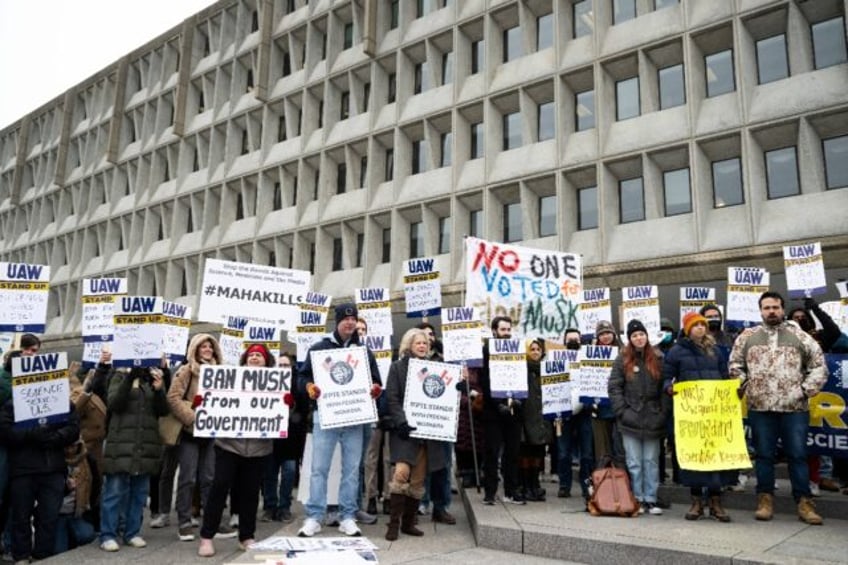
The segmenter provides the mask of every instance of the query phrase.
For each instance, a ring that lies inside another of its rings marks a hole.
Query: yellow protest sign
[[[693,381],[674,384],[674,415],[675,443],[678,461],[682,469],[701,471],[731,470],[751,467],[743,431],[741,402],[737,396],[738,380],[725,380]]]

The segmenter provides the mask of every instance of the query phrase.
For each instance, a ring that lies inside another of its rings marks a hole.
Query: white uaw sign
[[[461,376],[461,366],[418,359],[410,359],[408,368],[404,398],[404,411],[408,424],[418,429],[410,433],[410,437],[450,442],[456,442],[460,395],[455,386]]]
[[[194,437],[245,438],[287,438],[289,409],[285,402],[285,394],[290,392],[291,382],[291,369],[242,366],[202,365],[197,393],[202,399],[195,412]]]
[[[377,421],[376,405],[370,394],[372,384],[366,348],[361,346],[347,348],[312,351],[310,355],[315,384],[320,388],[321,394],[317,401],[319,422],[322,429],[329,429],[360,424],[373,423]]]
[[[28,356],[20,356],[12,359],[12,393],[15,421],[15,426],[24,428],[46,423],[66,420],[70,409],[67,354],[62,352]]]

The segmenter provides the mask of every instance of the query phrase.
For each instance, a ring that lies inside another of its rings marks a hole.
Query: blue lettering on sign
[[[796,258],[812,257],[815,253],[815,244],[806,244],[799,246],[789,246],[789,251],[790,257]]]
[[[39,265],[31,265],[25,264],[9,263],[7,266],[7,275],[8,279],[29,280],[37,280],[40,278],[43,266]]]
[[[598,302],[607,299],[607,289],[605,288],[603,289],[592,289],[584,290],[584,302]]]
[[[187,307],[178,303],[168,302],[163,303],[163,314],[174,317],[185,317]]]
[[[385,299],[383,297],[384,293],[384,288],[373,288],[369,289],[359,289],[360,301],[363,302],[370,302],[381,301]]]
[[[155,297],[122,297],[122,312],[127,313],[152,313],[155,308]]]
[[[446,317],[448,322],[459,321],[469,321],[473,319],[473,308],[459,307],[457,308],[451,308],[447,309]]]
[[[501,353],[518,353],[520,346],[520,340],[502,339],[493,340],[494,346],[494,351]]]
[[[384,350],[385,336],[366,336],[366,346],[370,349],[378,351]]]
[[[274,336],[275,330],[271,327],[250,327],[249,330],[249,338],[253,340],[260,340],[267,341],[274,340]]]
[[[105,294],[114,294],[120,292],[120,279],[89,279],[90,286],[90,290],[92,293]]]
[[[710,290],[709,288],[695,287],[685,287],[685,299],[709,299]]]
[[[235,317],[229,316],[227,320],[227,327],[233,329],[243,330],[245,327],[248,321],[246,318]]]
[[[328,301],[329,296],[323,294],[311,292],[307,292],[305,302],[308,304],[326,306]]]
[[[760,285],[762,282],[764,273],[761,271],[750,271],[746,270],[742,271],[739,270],[735,271],[734,279],[737,284]]]
[[[427,273],[433,271],[434,259],[423,259],[421,260],[414,260],[409,262],[409,273]]]
[[[58,353],[33,356],[24,356],[20,357],[21,361],[21,369],[23,373],[41,373],[55,370],[58,365],[59,355]]]
[[[321,316],[319,313],[307,311],[302,311],[300,316],[302,325],[321,325]]]
[[[545,361],[545,366],[547,374],[560,374],[568,372],[567,367],[565,361]]]
[[[595,346],[589,345],[585,347],[585,359],[597,359],[610,360],[612,353],[612,348],[608,346]]]
[[[651,297],[651,286],[636,286],[634,287],[627,287],[627,299],[629,300],[649,298]]]

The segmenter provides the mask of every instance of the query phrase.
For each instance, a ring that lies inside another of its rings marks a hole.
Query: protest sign
[[[848,355],[826,354],[825,359],[829,376],[828,380],[820,393],[809,400],[810,413],[810,420],[808,432],[807,450],[809,454],[822,455],[827,455],[838,458],[848,458]]]
[[[275,367],[271,368],[250,366],[202,365],[198,382],[197,394],[203,399],[195,410],[194,437],[237,438],[286,438],[288,433],[289,409],[284,402],[284,395],[291,390],[291,368]]]
[[[411,259],[403,262],[404,276],[404,289],[407,317],[421,317],[439,315],[442,301],[440,279],[440,274],[435,265],[435,259],[431,258],[424,259]]]
[[[842,330],[844,332],[848,331],[848,281],[842,281],[835,283],[840,296],[841,313],[839,317],[834,319]]]
[[[548,351],[547,355],[541,364],[542,414],[548,416],[556,416],[569,415],[572,411],[572,381],[571,376],[572,372],[570,355],[577,352],[573,350],[553,349]]]
[[[582,299],[580,306],[579,327],[582,338],[591,338],[595,336],[595,332],[598,322],[603,321],[612,322],[611,296],[609,287],[604,288],[588,289],[583,290]]]
[[[281,330],[279,327],[249,321],[245,327],[243,339],[243,348],[245,351],[254,345],[264,345],[275,358],[279,357],[281,350]]]
[[[99,360],[103,345],[112,342],[114,335],[114,304],[117,297],[127,294],[127,278],[84,278],[83,282],[82,297],[82,314],[81,327],[84,347],[82,361],[86,364],[96,364]]]
[[[687,287],[680,287],[680,299],[679,303],[680,313],[679,323],[678,327],[683,328],[683,319],[688,313],[695,312],[699,312],[702,307],[711,304],[715,304],[716,298],[716,289],[708,287]]]
[[[526,352],[523,341],[519,339],[489,339],[489,368],[491,388],[491,397],[496,398],[526,398],[528,394]]]
[[[639,320],[645,326],[650,342],[656,342],[661,330],[658,287],[654,285],[622,287],[622,328],[626,328],[628,323],[632,320]]]
[[[296,358],[299,363],[305,362],[310,347],[321,340],[328,334],[324,325],[317,326],[297,326],[295,333],[289,333],[289,341],[296,345]]]
[[[26,428],[48,423],[66,421],[70,408],[70,395],[67,354],[60,352],[12,358],[12,397],[16,427]]]
[[[303,301],[310,286],[311,274],[306,271],[210,259],[206,259],[198,315],[198,320],[223,323],[228,316],[241,317],[268,325],[278,326],[288,331],[294,330],[298,314],[298,305]]]
[[[741,327],[759,323],[762,321],[759,305],[759,298],[762,293],[768,291],[770,282],[770,274],[766,269],[749,267],[728,267],[727,303],[727,315],[726,322],[729,327]]]
[[[391,313],[391,306],[389,288],[360,288],[355,290],[356,301],[359,317],[363,318],[366,322],[368,327],[368,332],[375,335],[393,335],[393,327]]]
[[[459,381],[461,374],[461,366],[453,364],[435,362],[427,360],[410,358],[407,372],[403,408],[408,424],[417,429],[410,433],[410,437],[450,442],[455,442],[458,424],[460,393],[456,389],[455,383]]]
[[[44,333],[46,328],[46,318],[49,290],[50,267],[42,265],[0,262],[0,332],[23,332]]]
[[[723,380],[691,381],[674,384],[674,422],[676,454],[681,469],[698,471],[712,471],[742,469],[751,467],[746,445],[742,420],[741,402],[737,395],[739,384],[736,379]]]
[[[299,325],[314,326],[326,326],[332,297],[328,295],[309,291],[306,294],[305,300],[299,305]]]
[[[353,347],[315,351],[311,352],[311,359],[314,381],[322,392],[317,401],[320,425],[322,429],[328,429],[377,422],[376,404],[370,395],[372,384],[366,348],[362,346]]]
[[[826,293],[826,281],[821,246],[820,242],[804,244],[784,246],[783,251],[786,281],[789,298],[802,298]]]
[[[486,241],[468,236],[466,240],[466,306],[477,308],[481,319],[487,326],[495,316],[504,315],[513,320],[513,337],[540,337],[559,339],[568,327],[578,327],[579,302],[582,296],[582,260],[579,254],[529,248]]]
[[[443,355],[444,361],[482,361],[482,323],[478,316],[476,309],[468,307],[444,308],[442,328]]]
[[[221,349],[223,357],[222,364],[229,365],[239,365],[241,356],[244,350],[243,347],[244,329],[249,321],[245,318],[228,316],[224,324],[219,339],[219,345]]]
[[[115,335],[112,353],[114,367],[146,367],[157,366],[161,363],[163,328],[163,299],[159,297],[137,296],[122,296],[115,302],[114,311]]]
[[[392,361],[392,349],[391,336],[387,336],[365,335],[365,341],[366,347],[371,351],[375,358],[380,374],[381,380],[384,385],[387,383],[388,372]]]
[[[582,402],[600,404],[609,402],[608,383],[614,362],[618,355],[618,348],[614,346],[588,345],[580,349],[578,357],[579,367],[575,381],[579,397]]]
[[[174,302],[163,301],[163,323],[162,352],[167,355],[172,364],[184,361],[191,325],[191,307]]]

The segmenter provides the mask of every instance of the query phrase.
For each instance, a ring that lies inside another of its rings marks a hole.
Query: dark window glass
[[[504,234],[503,241],[506,243],[519,241],[523,238],[522,229],[522,211],[520,203],[514,203],[503,205],[504,227]]]
[[[337,194],[343,194],[346,190],[346,177],[347,173],[346,168],[346,164],[342,163],[337,165],[337,177],[336,181]]]
[[[323,127],[324,110],[324,102],[322,99],[319,103],[318,108],[317,125],[318,129]]]
[[[344,36],[343,45],[343,49],[348,49],[352,47],[353,43],[353,23],[346,23],[343,30]]]
[[[665,209],[665,215],[670,216],[680,214],[690,213],[692,210],[688,167],[676,170],[664,172],[663,176]]]
[[[582,131],[594,128],[595,124],[594,90],[584,91],[575,95],[576,101],[575,109],[576,117],[576,131]]]
[[[594,22],[593,21],[592,0],[582,0],[573,3],[573,34],[575,39],[592,34]]]
[[[505,63],[514,60],[522,55],[521,36],[521,30],[518,26],[503,30],[503,62]]]
[[[303,114],[302,109],[298,108],[297,120],[296,135],[300,137],[302,130],[302,122]]]
[[[340,120],[344,120],[348,118],[350,113],[350,92],[342,92],[340,100]]]
[[[389,181],[393,180],[393,164],[394,166],[393,157],[393,149],[386,149],[385,170],[385,181]]]
[[[483,219],[483,214],[482,210],[474,210],[470,212],[469,217],[470,222],[469,229],[469,234],[471,237],[475,237],[479,238],[482,237],[483,231],[483,227],[482,223]]]
[[[440,166],[443,167],[452,165],[452,132],[441,133],[440,140],[441,155],[440,158]]]
[[[285,116],[280,116],[278,119],[278,142],[286,141],[287,137]]]
[[[848,187],[848,135],[844,136],[830,138],[823,141],[824,154],[827,183],[827,188],[832,189]]]
[[[780,34],[756,42],[757,63],[758,71],[758,83],[763,84],[789,77],[789,71],[787,55],[786,38],[785,34]]]
[[[295,0],[287,0],[286,5],[286,13],[288,14],[294,12],[296,8],[295,7]]]
[[[744,202],[741,163],[740,158],[731,158],[724,160],[716,161],[712,162],[712,169],[714,200],[714,207],[718,208],[742,204]]]
[[[765,152],[768,197],[772,199],[796,195],[800,193],[796,155],[796,148],[792,146]]]
[[[577,193],[578,199],[578,229],[583,230],[597,228],[599,224],[599,218],[597,198],[597,186],[580,188]]]
[[[442,55],[442,61],[441,84],[444,85],[452,83],[454,74],[453,71],[453,52],[447,52]]]
[[[473,41],[471,45],[471,74],[477,74],[482,70],[485,58],[484,49],[484,40]]]
[[[427,145],[424,140],[414,141],[412,145],[412,174],[418,174],[427,171],[427,162],[428,156]]]
[[[471,133],[471,148],[470,159],[475,159],[483,157],[484,147],[484,141],[483,134],[484,132],[482,123],[475,123],[470,125]]]
[[[283,205],[282,188],[280,182],[274,182],[273,206],[273,210],[278,210],[282,209]],[[191,215],[189,215],[189,220],[191,219]],[[194,230],[188,230],[189,232]]]
[[[616,92],[617,120],[620,121],[636,117],[640,115],[639,77],[631,78],[616,82]]]
[[[660,93],[660,110],[682,105],[686,103],[684,81],[683,64],[676,65],[660,69],[658,73]]]
[[[363,107],[363,113],[368,111],[369,107],[371,86],[370,83],[364,83],[363,88],[363,99],[362,103]]]
[[[391,256],[391,246],[392,236],[390,228],[384,228],[382,232],[382,244],[381,263],[389,263]]]
[[[613,25],[622,23],[635,18],[636,16],[636,0],[613,0]]]
[[[251,15],[251,32],[254,32],[259,30],[259,17],[258,13],[255,9]]]
[[[342,270],[343,249],[342,242],[342,238],[333,238],[333,250],[332,267],[332,271],[338,271]]]
[[[415,222],[410,224],[410,258],[416,258],[424,256],[424,247],[422,223],[420,222]]]
[[[326,59],[327,43],[327,37],[326,33],[321,32],[321,53],[320,60],[323,60],[322,61]]]
[[[553,14],[549,13],[538,17],[536,21],[537,25],[537,36],[536,49],[539,51],[553,46],[554,33],[553,28]]]
[[[312,200],[317,200],[319,192],[320,186],[320,170],[316,169],[314,173],[314,178],[313,189]]]
[[[287,51],[283,54],[282,71],[282,76],[285,77],[291,74],[291,62],[290,55]]]
[[[553,102],[548,102],[537,105],[537,119],[538,141],[542,141],[555,138],[555,111]]]
[[[539,197],[539,233],[540,237],[544,237],[556,235],[556,205],[557,199],[555,195]]]
[[[416,0],[416,18],[420,18],[427,14],[429,10],[430,4],[429,0]]]
[[[388,92],[387,103],[391,104],[396,101],[396,73],[389,73],[388,78]]]
[[[627,223],[637,221],[645,220],[644,196],[642,178],[637,176],[637,178],[620,181],[619,185],[620,195],[620,223]]]
[[[298,191],[298,176],[294,176],[293,178],[292,187],[292,205],[295,205],[297,201]]]
[[[315,243],[310,243],[309,260],[309,269],[308,267],[309,272],[314,274],[315,268],[315,257],[316,253],[315,252],[316,248]]]
[[[450,252],[450,228],[451,230],[450,218],[439,218],[439,241],[438,254],[445,254]]]
[[[418,94],[430,89],[429,72],[429,64],[425,61],[415,65],[414,70],[414,94]]]
[[[363,155],[360,160],[360,175],[359,184],[360,188],[365,188],[367,181],[367,177],[368,157]]]
[[[705,57],[707,96],[711,97],[734,91],[735,89],[735,81],[733,57],[733,49],[723,51],[712,54]]]
[[[514,113],[504,115],[502,120],[503,124],[503,150],[510,150],[521,146],[521,128],[520,113],[516,112]]]
[[[394,29],[398,27],[399,23],[399,0],[392,0],[390,6],[390,29]]]
[[[832,19],[813,24],[811,30],[813,44],[815,68],[819,69],[846,62],[846,32],[844,24],[844,18],[840,16]]]
[[[363,266],[364,246],[364,233],[357,233],[356,238],[356,261],[355,268],[359,268]]]

